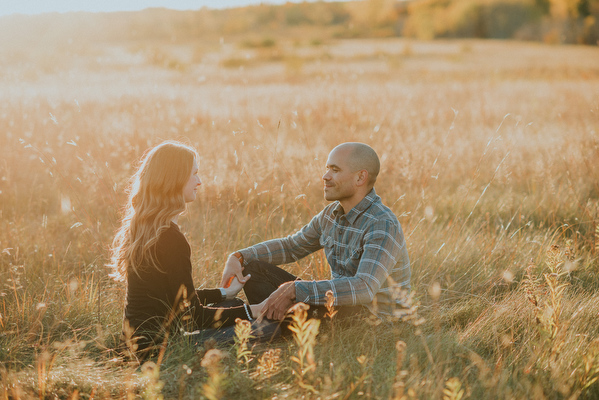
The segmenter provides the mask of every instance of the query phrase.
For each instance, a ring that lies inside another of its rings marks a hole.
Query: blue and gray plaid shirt
[[[330,289],[335,297],[335,306],[344,305],[365,305],[376,315],[393,315],[393,312],[405,306],[403,302],[410,289],[410,264],[403,232],[397,218],[389,208],[383,204],[373,188],[364,199],[346,214],[338,201],[327,206],[297,233],[283,238],[266,241],[241,250],[245,262],[256,260],[278,265],[296,261],[323,248],[331,271],[332,279],[316,281],[299,281],[295,283],[296,301],[314,305],[324,305],[326,301],[325,293]]]

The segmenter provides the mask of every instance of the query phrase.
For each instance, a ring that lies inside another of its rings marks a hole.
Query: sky
[[[243,6],[254,4],[266,3],[271,4],[281,4],[287,2],[285,0],[172,0],[0,0],[0,16],[15,14],[39,14],[51,12],[87,11],[92,12],[129,11],[141,10],[146,8],[159,7],[181,10],[192,10],[199,9],[205,6],[211,8],[225,8]]]

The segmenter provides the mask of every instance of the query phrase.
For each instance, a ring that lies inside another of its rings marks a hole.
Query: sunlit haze
[[[89,1],[73,0],[9,0],[0,2],[0,16],[15,14],[38,14],[54,12],[59,12],[61,13],[73,11],[101,12],[124,11],[133,11],[159,7],[180,10],[192,10],[199,9],[203,7],[214,8],[224,8],[244,6],[255,4],[265,3],[270,4],[285,3],[285,0],[271,0],[267,1],[249,0],[129,0],[125,1],[119,0]]]

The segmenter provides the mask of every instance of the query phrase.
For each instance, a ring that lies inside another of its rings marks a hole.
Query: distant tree
[[[306,3],[298,3],[300,4],[292,3],[288,3],[283,6],[285,11],[285,20],[286,24],[290,26],[303,25],[309,25],[314,22],[308,17]]]

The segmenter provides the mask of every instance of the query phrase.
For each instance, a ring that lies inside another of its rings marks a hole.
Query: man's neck
[[[357,194],[350,199],[342,200],[344,201],[340,200],[339,202],[343,209],[345,215],[346,214],[352,209],[356,206],[371,192],[372,188],[368,188],[366,191],[361,194]]]
[[[343,201],[340,201],[340,204],[343,209],[344,213],[345,214],[346,214],[357,205],[365,198],[365,195],[360,198]]]

